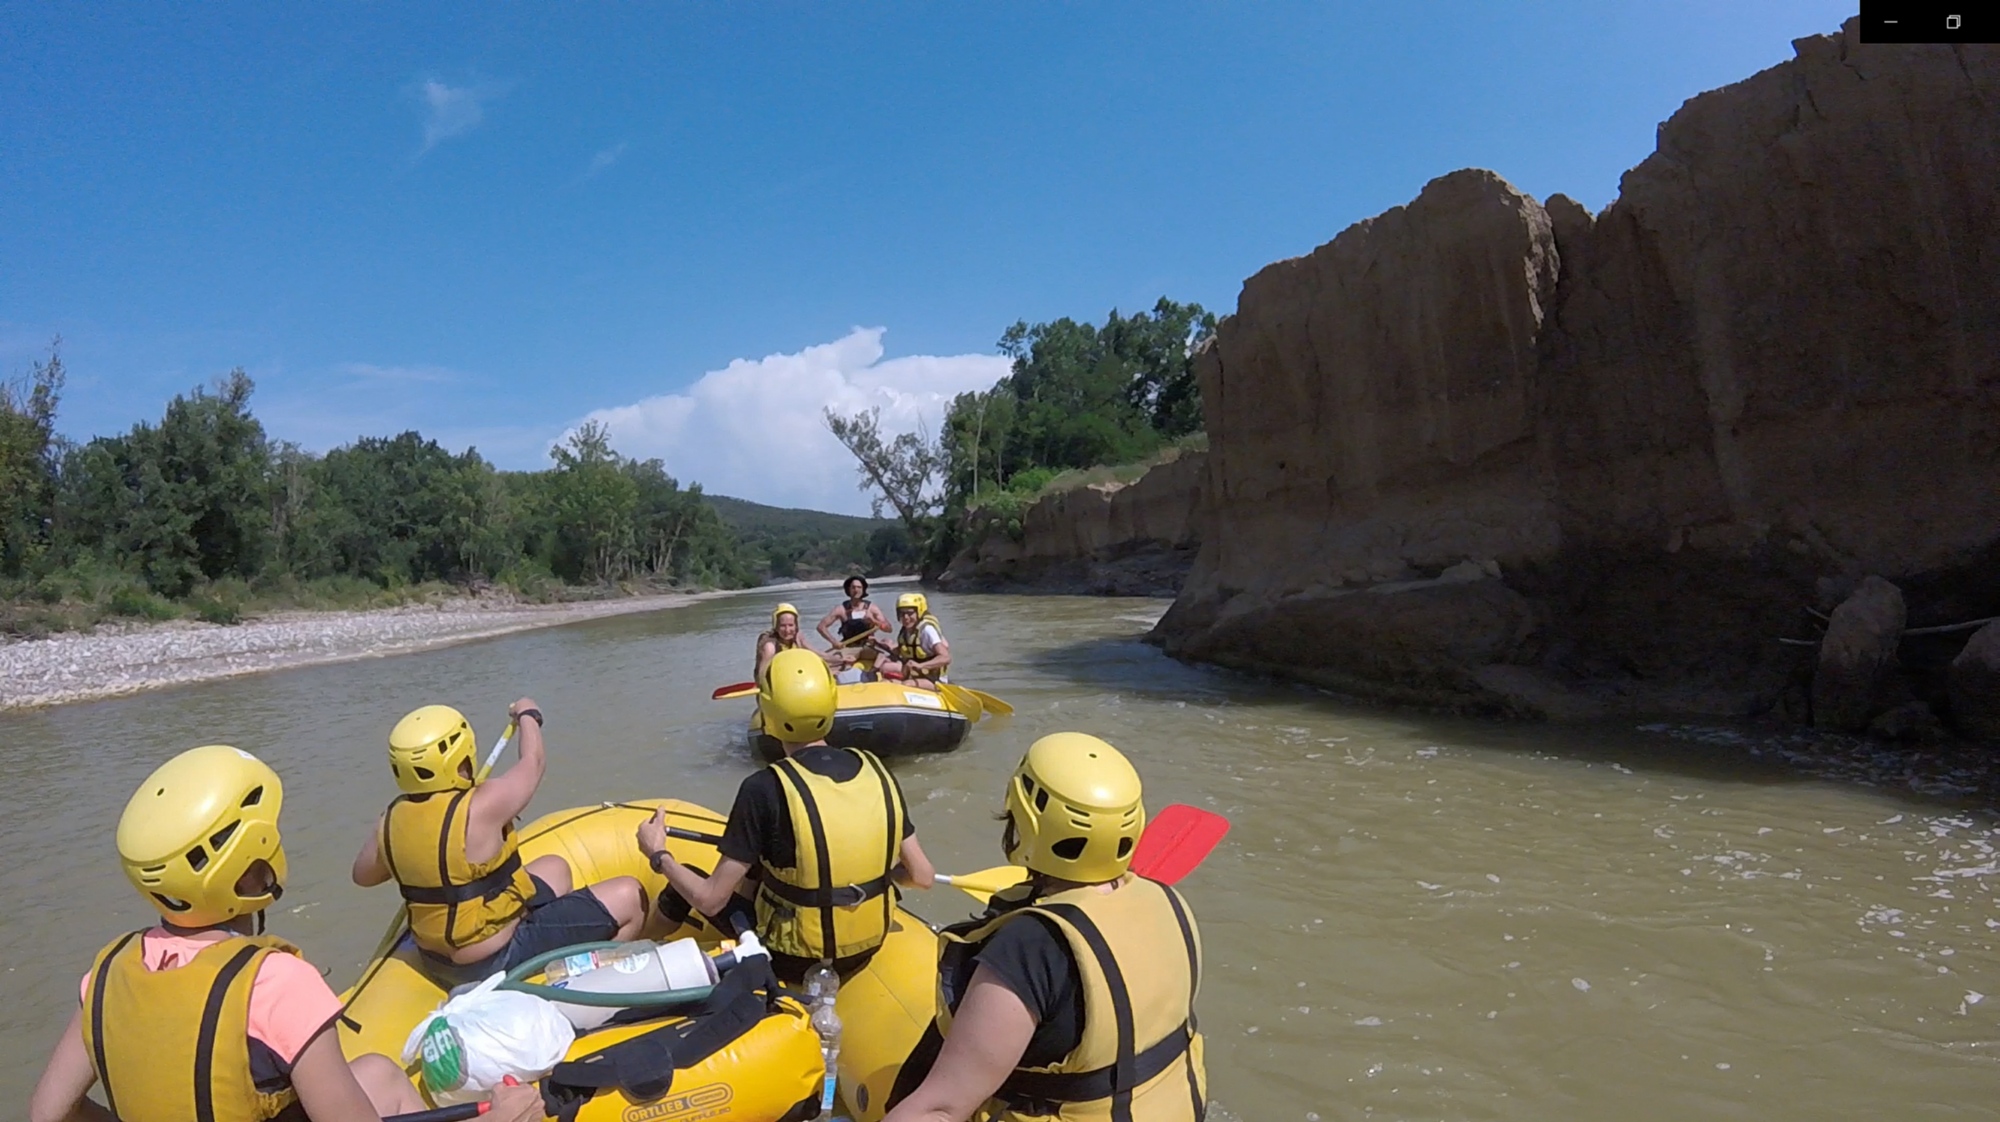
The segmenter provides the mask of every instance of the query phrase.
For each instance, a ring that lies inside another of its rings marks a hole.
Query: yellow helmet
[[[769,662],[759,683],[758,704],[765,733],[788,744],[805,744],[823,739],[831,729],[836,707],[836,686],[831,670],[818,654],[804,648],[778,652]]]
[[[1005,809],[1010,820],[1008,860],[1033,871],[1073,881],[1091,883],[1114,880],[1125,872],[1145,824],[1141,780],[1128,759],[1114,746],[1089,734],[1066,732],[1045,736],[1032,744],[1008,784]]]
[[[419,794],[469,787],[472,782],[464,767],[477,759],[476,737],[466,718],[457,709],[443,705],[429,705],[414,710],[402,718],[392,730],[389,739],[389,757],[399,788],[408,794]]]
[[[117,826],[116,839],[122,867],[133,884],[174,926],[211,927],[264,909],[280,896],[288,868],[276,821],[283,801],[282,783],[274,771],[251,754],[220,744],[186,750],[154,771],[130,798]],[[270,869],[270,884],[245,886],[240,883],[259,861]]]
[[[921,616],[928,613],[927,598],[923,593],[905,593],[898,596],[896,607],[898,613],[905,608],[914,608]]]
[[[792,614],[796,620],[799,614],[797,608],[789,603],[780,603],[773,610],[771,616],[771,629],[775,632],[778,626],[780,617],[786,614]]]

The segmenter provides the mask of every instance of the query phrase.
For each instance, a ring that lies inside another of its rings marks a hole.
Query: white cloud
[[[883,360],[883,328],[856,328],[840,340],[756,360],[736,359],[724,369],[707,373],[684,392],[651,397],[633,404],[595,410],[584,419],[606,423],[615,448],[629,457],[660,458],[682,483],[700,482],[706,490],[769,504],[857,514],[868,513],[869,497],[857,488],[854,460],[822,425],[823,408],[846,414],[878,406],[885,435],[922,428],[935,435],[945,407],[958,393],[987,388],[1009,371],[1009,360],[999,355],[909,356]]]
[[[623,142],[596,152],[580,178],[586,180],[590,179],[613,166],[622,156],[628,147],[627,143]]]
[[[442,141],[468,132],[483,120],[483,103],[499,93],[497,89],[485,86],[453,87],[438,79],[427,79],[421,84],[420,93],[427,110],[424,126],[423,152],[427,152]]]

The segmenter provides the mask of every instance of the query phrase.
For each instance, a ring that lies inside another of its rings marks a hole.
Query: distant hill
[[[797,508],[781,508],[720,495],[705,495],[722,520],[735,531],[766,581],[833,577],[857,571],[873,574],[914,571],[917,554],[899,520],[858,517]]]
[[[741,534],[775,536],[801,532],[823,539],[841,538],[857,533],[867,534],[881,528],[896,526],[895,520],[860,517],[798,508],[781,508],[721,495],[704,493],[725,523]]]

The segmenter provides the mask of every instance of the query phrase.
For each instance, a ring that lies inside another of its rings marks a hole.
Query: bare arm
[[[379,1122],[381,1116],[354,1075],[342,1052],[337,1031],[327,1030],[313,1038],[297,1055],[292,1072],[292,1085],[310,1122]]]
[[[837,606],[826,614],[816,626],[817,632],[831,645],[837,646],[841,640],[829,629],[842,620],[843,610],[842,606]]]
[[[517,718],[515,746],[518,753],[518,762],[503,773],[477,786],[471,798],[466,855],[473,860],[484,860],[499,852],[501,830],[526,810],[546,772],[546,756],[540,721],[531,714],[524,719],[516,716],[525,710],[538,708],[532,699],[523,697],[510,708],[510,715]]]
[[[912,834],[901,841],[900,852],[901,861],[896,877],[898,883],[926,890],[934,886],[935,870],[924,851],[916,835]]]
[[[917,668],[927,671],[941,671],[947,668],[951,662],[951,656],[949,642],[940,637],[935,646],[932,657],[914,664]]]
[[[365,840],[352,866],[351,875],[353,882],[359,887],[372,887],[390,880],[393,874],[378,850],[387,812],[379,816],[374,829]]]
[[[738,886],[742,883],[750,868],[746,863],[725,857],[719,857],[714,873],[704,876],[682,865],[669,854],[663,865],[663,871],[670,886],[696,910],[707,916],[716,916],[723,912]]]
[[[640,850],[651,863],[660,854],[659,867],[671,888],[699,912],[707,916],[719,916],[751,868],[744,862],[719,855],[714,873],[704,876],[680,864],[666,848],[665,810],[656,808],[654,816],[638,828],[637,839]]]
[[[984,965],[977,970],[953,1020],[935,1064],[921,1085],[887,1115],[883,1122],[966,1122],[997,1090],[1019,1063],[1037,1026],[1032,1012]]]
[[[81,1027],[82,1010],[79,1006],[59,1039],[33,1091],[29,1111],[30,1122],[116,1122],[109,1112],[85,1096],[97,1080],[83,1038]]]

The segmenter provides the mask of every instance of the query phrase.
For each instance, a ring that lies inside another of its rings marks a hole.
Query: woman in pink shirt
[[[275,772],[247,752],[209,745],[183,753],[156,770],[131,798],[118,825],[117,842],[126,875],[164,918],[159,926],[123,936],[100,951],[81,985],[81,1004],[56,1046],[33,1093],[32,1122],[121,1119],[126,1122],[262,1122],[275,1118],[344,1122],[425,1109],[398,1063],[377,1053],[345,1061],[335,1028],[341,1001],[293,945],[264,934],[264,909],[280,897],[287,866],[277,826],[283,786]],[[539,1093],[525,1085],[496,1092],[488,1119],[522,1122],[543,1117]],[[103,1087],[103,1107],[85,1097],[94,1084]]]

